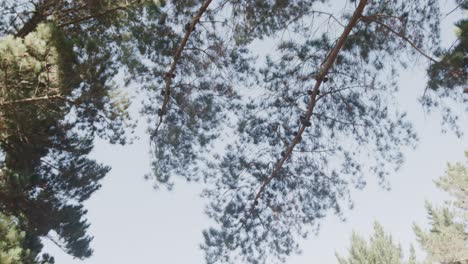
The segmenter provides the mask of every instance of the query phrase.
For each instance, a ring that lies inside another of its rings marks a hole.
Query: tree
[[[428,261],[446,264],[452,264],[461,263],[468,261],[468,234],[466,230],[468,229],[468,162],[464,164],[458,163],[451,165],[449,163],[446,175],[442,177],[436,182],[437,186],[450,194],[454,198],[453,202],[447,202],[447,206],[440,208],[436,208],[428,203],[426,205],[431,228],[427,232],[417,225],[414,225],[414,230],[417,236],[419,242],[428,255]],[[468,160],[468,152],[465,152],[465,156]]]
[[[431,227],[427,232],[417,225],[413,227],[419,243],[427,254],[427,258],[424,263],[459,264],[465,264],[468,260],[468,235],[467,231],[468,216],[467,212],[468,190],[468,164],[457,163],[453,165],[449,165],[445,176],[441,177],[436,183],[437,186],[452,195],[456,199],[452,202],[447,202],[447,207],[435,208],[427,202],[426,207]],[[390,235],[385,234],[381,225],[375,222],[374,227],[374,234],[368,243],[356,233],[352,235],[348,258],[344,259],[336,255],[340,264],[366,263],[370,264],[375,263],[402,263],[402,254],[401,247],[394,244]],[[417,264],[413,246],[410,250],[410,257],[408,263]],[[468,160],[468,151],[464,154]]]
[[[297,238],[318,230],[320,219],[330,212],[341,214],[343,208],[350,206],[349,186],[360,188],[365,185],[364,175],[376,174],[384,186],[386,177],[404,161],[402,149],[416,145],[417,136],[405,114],[395,107],[396,79],[398,70],[418,58],[437,64],[434,54],[439,48],[439,8],[437,0],[410,1],[347,1],[342,13],[322,11],[319,1],[292,0],[288,1],[205,1],[161,1],[161,8],[145,10],[138,21],[129,21],[119,32],[121,37],[135,41],[120,43],[121,58],[126,64],[125,77],[142,87],[145,97],[143,113],[147,115],[153,151],[152,172],[147,178],[154,178],[155,186],[172,186],[174,177],[181,177],[189,181],[203,180],[208,185],[203,194],[208,200],[207,212],[216,224],[204,232],[207,262],[239,262],[260,263],[280,261],[299,250]],[[252,42],[268,39],[276,49],[262,63],[250,49]]]
[[[23,249],[30,252],[31,259],[20,263],[47,263],[51,257],[40,258],[39,253],[42,248],[41,237],[48,237],[66,252],[77,258],[88,258],[92,252],[89,244],[92,239],[87,233],[88,223],[84,217],[86,212],[82,205],[100,186],[100,181],[111,168],[100,164],[88,157],[95,137],[99,136],[111,142],[125,144],[125,132],[132,124],[128,122],[128,101],[111,82],[123,60],[123,56],[115,56],[116,46],[125,42],[118,29],[130,21],[135,20],[144,7],[153,8],[152,2],[128,1],[62,1],[39,0],[35,1],[2,1],[0,8],[2,15],[0,19],[0,153],[0,211],[3,215],[15,218],[21,231],[25,233]]]
[[[135,1],[60,1],[38,0],[21,5],[7,0],[0,33],[25,38],[37,30],[42,23],[56,29],[71,47],[68,53],[73,59],[71,77],[74,85],[57,94],[47,94],[62,100],[39,100],[38,96],[15,98],[2,104],[19,107],[17,103],[34,102],[31,114],[39,111],[42,103],[48,103],[43,109],[59,108],[45,124],[39,124],[43,115],[15,118],[7,116],[13,125],[19,120],[34,120],[28,124],[45,132],[53,124],[59,131],[50,133],[55,140],[43,142],[37,139],[33,146],[41,146],[41,152],[27,150],[32,145],[20,135],[14,135],[14,153],[34,153],[34,160],[9,158],[5,147],[5,167],[24,175],[39,171],[40,178],[53,183],[54,188],[40,197],[31,194],[39,185],[27,180],[28,188],[15,189],[8,185],[8,197],[21,194],[54,208],[57,222],[42,221],[29,230],[40,229],[39,237],[54,229],[68,244],[67,250],[77,257],[90,256],[89,237],[84,234],[88,224],[80,220],[85,210],[63,198],[63,192],[80,204],[99,187],[98,182],[109,169],[87,159],[95,135],[106,137],[112,142],[121,142],[126,123],[125,104],[111,96],[115,91],[109,81],[120,72],[127,83],[138,84],[144,96],[143,112],[148,118],[153,156],[152,173],[146,176],[154,179],[156,187],[165,185],[171,187],[175,176],[191,181],[202,180],[208,185],[203,194],[208,200],[207,212],[216,225],[204,232],[207,262],[238,262],[261,263],[280,261],[298,250],[298,238],[318,229],[320,219],[330,212],[341,214],[343,207],[350,206],[349,185],[360,188],[365,185],[364,175],[375,174],[385,185],[385,177],[403,163],[402,148],[415,146],[417,138],[408,119],[395,105],[397,70],[420,57],[433,63],[439,62],[431,54],[439,48],[439,9],[437,0],[411,1],[347,1],[342,13],[323,11],[320,5],[323,1],[306,0],[212,1],[159,1],[157,6],[151,0],[140,4]],[[251,44],[262,39],[270,41],[275,52],[261,62],[251,50]],[[9,208],[6,202],[3,211],[16,215],[23,214],[27,209]],[[26,164],[41,164],[18,169],[11,164],[19,159]],[[27,219],[49,219],[30,215]],[[75,176],[84,180],[76,184]],[[11,127],[4,131],[18,131]]]
[[[351,240],[351,245],[349,251],[349,256],[346,260],[337,255],[338,262],[341,264],[379,264],[383,263],[388,264],[401,264],[405,263],[410,264],[417,264],[416,260],[414,248],[411,247],[409,259],[408,261],[403,261],[403,253],[400,245],[394,244],[391,235],[385,234],[383,228],[379,223],[375,222],[374,225],[374,233],[368,243],[361,237],[357,233],[353,233]]]

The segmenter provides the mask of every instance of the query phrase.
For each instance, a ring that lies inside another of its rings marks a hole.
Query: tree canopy
[[[317,230],[321,219],[331,212],[339,214],[352,205],[349,189],[364,187],[367,175],[374,175],[385,185],[387,176],[404,162],[403,149],[416,146],[417,136],[406,114],[397,107],[397,71],[420,59],[428,62],[429,90],[423,103],[430,107],[437,107],[438,99],[449,97],[459,102],[465,99],[463,83],[466,67],[460,56],[466,53],[464,22],[460,22],[460,42],[455,48],[443,51],[440,46],[439,30],[441,14],[438,0],[374,1],[343,1],[340,6],[315,0],[201,1],[112,1],[102,0],[80,1],[27,0],[2,2],[0,24],[0,144],[2,156],[0,179],[0,210],[7,217],[15,217],[32,240],[47,236],[72,255],[79,258],[89,257],[92,252],[83,202],[100,187],[100,181],[110,169],[88,157],[96,137],[107,139],[111,143],[125,144],[134,125],[127,110],[129,106],[128,87],[137,85],[144,100],[141,112],[147,117],[152,150],[151,172],[146,177],[153,180],[155,187],[172,187],[175,177],[205,183],[203,195],[207,200],[207,213],[214,221],[214,226],[204,231],[206,259],[208,263],[272,263],[300,250],[297,239]],[[444,120],[456,128],[457,116],[447,115]],[[256,43],[266,49],[254,51]],[[457,74],[458,81],[445,77]]]

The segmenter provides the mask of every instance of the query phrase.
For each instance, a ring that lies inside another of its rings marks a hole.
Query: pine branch
[[[46,234],[46,238],[50,239],[48,240],[50,241],[56,245],[62,252],[68,255],[72,256],[72,255],[69,251],[69,250],[65,249],[67,248],[52,237],[52,236],[48,234],[47,236]]]
[[[155,129],[155,133],[157,133],[159,128],[163,121],[163,117],[167,112],[167,110],[170,98],[171,87],[172,79],[175,75],[175,71],[177,66],[178,61],[182,53],[186,46],[192,32],[202,16],[206,11],[212,0],[206,0],[200,8],[196,15],[189,24],[187,28],[184,36],[179,46],[176,50],[174,54],[172,63],[168,72],[164,75],[165,83],[164,97],[162,106],[159,111],[159,120],[158,124]]]
[[[25,23],[23,25],[14,36],[22,38],[24,37],[36,29],[38,25],[42,22],[46,20],[46,15],[45,13],[46,9],[54,2],[51,0],[43,0],[45,1],[41,1],[36,5],[36,9],[33,13],[32,17]]]
[[[65,27],[74,24],[80,23],[89,20],[97,18],[104,16],[108,14],[116,11],[125,9],[136,3],[138,3],[141,1],[139,0],[135,0],[130,2],[129,2],[124,5],[109,9],[104,11],[100,13],[87,16],[70,21],[59,25],[59,27]]]
[[[41,97],[35,97],[22,99],[14,100],[10,101],[0,102],[0,107],[3,107],[11,105],[25,103],[29,103],[33,102],[50,100],[59,99],[64,99],[61,95],[57,95],[47,96],[48,95]]]
[[[335,62],[336,59],[339,52],[344,45],[350,33],[357,23],[362,17],[363,10],[367,4],[368,0],[361,0],[354,13],[337,42],[323,63],[320,72],[315,76],[316,82],[310,96],[311,99],[304,117],[305,120],[310,120],[314,110],[319,89],[324,79]],[[293,140],[283,153],[284,153],[283,157],[278,161],[274,169],[268,178],[265,180],[256,194],[252,205],[249,212],[252,213],[258,203],[258,201],[268,185],[278,174],[286,160],[288,160],[295,147],[299,142],[307,126],[302,124],[297,134]]]
[[[399,32],[398,32],[388,25],[372,17],[363,17],[363,21],[367,22],[368,21],[374,22],[378,24],[386,29],[399,37],[409,44],[419,53],[434,63],[438,63],[438,61],[430,56],[416,45],[410,38],[403,34]]]

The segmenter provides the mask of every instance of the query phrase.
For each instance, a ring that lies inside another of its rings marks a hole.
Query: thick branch
[[[349,22],[344,29],[344,30],[339,39],[323,63],[320,71],[318,75],[316,75],[316,82],[310,96],[311,99],[306,113],[305,114],[305,120],[310,120],[311,117],[316,104],[316,100],[318,92],[323,80],[333,65],[339,52],[345,43],[350,33],[361,17],[364,9],[367,4],[367,0],[361,0]],[[302,124],[296,136],[286,149],[282,158],[278,162],[270,175],[263,183],[255,196],[254,201],[249,212],[252,212],[258,203],[258,201],[268,185],[278,174],[286,160],[290,157],[293,150],[300,140],[306,128],[305,124]]]
[[[180,44],[176,50],[174,54],[172,63],[168,72],[164,75],[165,81],[165,86],[163,104],[158,113],[160,117],[159,122],[155,130],[156,134],[163,120],[163,117],[167,112],[170,96],[172,79],[175,75],[175,71],[177,66],[178,61],[182,53],[186,46],[192,32],[202,16],[206,11],[212,0],[206,0],[201,7],[194,18],[192,20],[187,28],[184,36]]]
[[[41,1],[41,2],[37,4],[37,7],[32,16],[22,27],[23,28],[19,29],[15,36],[21,38],[25,37],[27,35],[36,29],[38,25],[42,22],[46,20],[46,16],[45,12],[47,8],[50,3],[51,2],[47,0],[45,1]]]

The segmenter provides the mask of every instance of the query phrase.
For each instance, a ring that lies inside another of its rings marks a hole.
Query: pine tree
[[[349,205],[349,186],[361,188],[365,185],[364,175],[376,174],[384,186],[386,177],[403,163],[403,148],[415,146],[417,137],[407,117],[395,107],[396,79],[398,70],[418,58],[437,63],[432,54],[439,49],[439,8],[437,0],[381,1],[350,1],[341,13],[321,11],[319,0],[210,1],[141,1],[64,1],[39,0],[21,6],[14,1],[4,1],[1,6],[5,13],[0,20],[0,34],[25,39],[43,25],[59,31],[65,57],[57,57],[71,62],[71,72],[64,74],[70,81],[70,87],[59,86],[60,92],[45,89],[40,93],[2,101],[2,107],[33,108],[21,119],[8,115],[0,118],[10,121],[9,126],[2,128],[13,147],[11,153],[3,142],[5,186],[2,190],[2,212],[15,215],[27,213],[24,221],[37,236],[43,236],[52,230],[56,231],[70,253],[77,257],[85,257],[91,254],[81,203],[95,191],[108,168],[88,159],[94,137],[98,135],[114,143],[124,143],[127,125],[126,100],[114,95],[119,94],[110,82],[120,72],[127,83],[138,84],[144,96],[143,113],[148,117],[153,155],[151,175],[156,186],[171,186],[176,176],[191,181],[202,180],[208,183],[204,195],[209,201],[207,212],[216,225],[204,232],[207,263],[224,262],[269,263],[284,260],[286,256],[299,251],[298,238],[317,230],[321,219],[330,212],[338,214]],[[250,44],[266,39],[275,52],[260,62]],[[8,201],[22,195],[24,204],[20,209]],[[30,125],[16,134],[15,124],[21,120]],[[31,135],[31,128],[45,132],[44,136]],[[29,153],[24,160],[18,153]],[[67,70],[53,65],[52,69]],[[35,112],[48,114],[31,116]]]
[[[413,64],[417,58],[432,64],[438,63],[440,14],[439,2],[435,0],[411,1],[347,1],[342,13],[322,10],[320,1],[291,0],[227,1],[220,4],[214,0],[161,2],[161,8],[143,13],[142,23],[130,23],[125,29],[126,37],[143,40],[123,48],[129,74],[143,89],[145,97],[144,113],[148,116],[153,157],[151,177],[156,188],[164,186],[172,187],[175,176],[191,181],[204,181],[207,186],[202,195],[208,200],[207,212],[216,224],[204,232],[205,241],[203,245],[208,263],[269,263],[282,261],[289,255],[299,251],[298,239],[318,230],[320,220],[329,213],[341,214],[344,208],[351,206],[349,191],[351,185],[361,189],[365,184],[365,175],[376,175],[384,187],[389,174],[400,167],[404,160],[403,151],[416,145],[417,136],[406,114],[398,110],[396,97],[398,70]],[[252,44],[263,40],[267,45],[260,55],[251,50]],[[456,127],[456,118],[445,117],[448,123]],[[441,88],[441,90],[459,93],[457,89]],[[438,97],[436,91],[430,90],[427,94]],[[273,53],[264,57],[264,50],[269,50]],[[463,101],[463,97],[455,96],[458,101]],[[155,15],[153,20],[145,15]]]
[[[374,225],[374,233],[368,242],[357,234],[353,233],[351,240],[351,245],[349,251],[349,257],[345,259],[336,254],[339,264],[404,264],[416,264],[414,248],[411,247],[409,259],[408,261],[403,261],[403,253],[400,245],[396,245],[393,241],[391,235],[385,234],[383,228],[379,223],[375,222]]]
[[[426,207],[430,223],[430,230],[425,231],[417,225],[414,225],[414,230],[418,238],[419,242],[428,255],[428,261],[446,264],[456,264],[468,261],[468,234],[466,230],[468,229],[468,162],[465,164],[459,163],[449,165],[445,176],[441,177],[436,183],[438,187],[449,193],[455,199],[451,202],[447,202],[446,206],[441,208],[437,208],[426,202]],[[465,155],[468,161],[468,152]]]
[[[129,102],[111,82],[123,60],[113,55],[118,44],[124,42],[117,28],[124,27],[127,20],[137,19],[144,6],[151,5],[150,1],[143,3],[139,1],[64,1],[39,0],[22,3],[15,1],[2,1],[0,7],[2,14],[0,21],[0,99],[0,145],[1,149],[0,172],[0,213],[16,218],[19,230],[25,233],[24,249],[30,252],[30,259],[21,263],[45,263],[53,260],[48,256],[39,257],[42,247],[41,237],[51,239],[66,252],[77,258],[85,258],[91,256],[90,242],[93,238],[86,233],[89,225],[85,218],[86,211],[82,205],[100,186],[100,181],[110,169],[88,157],[93,147],[93,140],[97,135],[114,143],[125,144],[125,132],[129,126],[127,109]]]
[[[467,206],[468,196],[468,164],[457,163],[453,165],[449,164],[446,175],[436,181],[436,185],[453,196],[454,200],[447,203],[447,207],[437,208],[426,202],[427,210],[431,228],[426,231],[417,225],[414,225],[414,230],[419,243],[427,254],[427,258],[424,263],[457,264],[465,264],[468,260],[468,233],[466,232],[468,220]],[[403,263],[414,264],[418,263],[416,259],[414,247],[410,247],[410,256],[408,262],[402,262],[402,252],[401,247],[394,244],[390,235],[385,234],[381,225],[375,222],[374,227],[374,234],[368,242],[355,233],[352,235],[348,258],[344,259],[337,255],[338,260],[340,264],[361,264],[383,263],[387,264],[392,263]],[[464,154],[468,160],[468,151]]]

